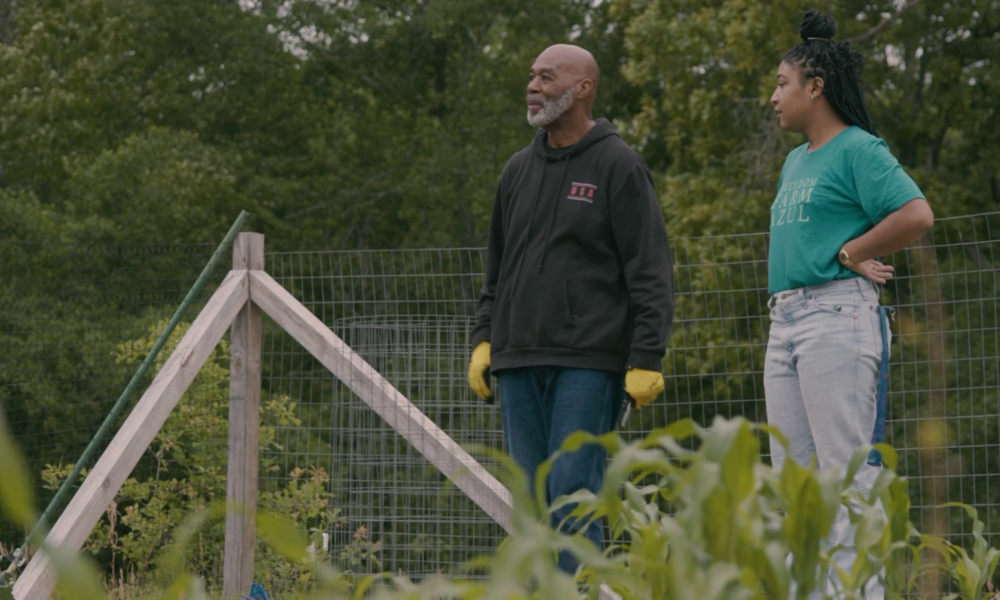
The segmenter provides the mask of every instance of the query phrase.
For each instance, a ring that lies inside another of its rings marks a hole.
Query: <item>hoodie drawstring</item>
[[[541,176],[536,190],[534,196],[536,200],[533,204],[531,214],[529,220],[528,227],[517,268],[514,273],[511,288],[511,298],[516,289],[520,273],[523,266],[524,259],[527,253],[528,244],[530,243],[530,235],[533,222],[539,202],[537,200],[543,187],[545,175],[545,164],[543,163]]]
[[[563,167],[558,185],[556,195],[546,233],[538,266],[538,272],[541,273],[543,268],[546,255],[549,244],[553,223],[555,219],[558,206],[561,201],[561,195],[562,187],[565,182],[565,177],[567,172],[570,155],[568,154],[562,159]]]

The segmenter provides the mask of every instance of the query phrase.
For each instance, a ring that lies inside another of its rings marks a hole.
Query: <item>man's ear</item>
[[[576,84],[578,88],[575,96],[579,99],[585,98],[591,94],[594,88],[594,83],[592,79],[587,78],[582,80]]]

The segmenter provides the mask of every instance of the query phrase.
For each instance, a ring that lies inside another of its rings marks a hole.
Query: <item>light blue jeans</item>
[[[790,444],[787,454],[798,463],[808,467],[814,455],[819,469],[838,469],[843,474],[855,448],[871,442],[876,416],[876,391],[882,356],[882,344],[877,290],[868,280],[857,278],[830,282],[821,286],[797,288],[773,295],[769,301],[771,324],[765,360],[764,377],[767,419],[786,436]],[[843,568],[849,572],[854,561],[854,531],[846,508],[842,506],[824,547],[846,546],[832,557]],[[853,486],[868,496],[880,468],[864,464],[855,477]],[[771,438],[772,465],[779,470],[788,457],[783,446]],[[873,579],[865,598],[882,599],[885,591]],[[822,598],[824,586],[832,593],[832,582],[821,582],[811,598]]]

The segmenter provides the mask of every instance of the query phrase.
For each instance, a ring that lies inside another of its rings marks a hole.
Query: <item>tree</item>
[[[633,141],[642,149],[664,139],[665,156],[650,159],[663,165],[661,190],[673,232],[692,235],[762,231],[767,228],[767,212],[784,155],[802,137],[778,133],[769,104],[776,67],[783,53],[799,41],[798,24],[810,3],[796,0],[762,3],[739,0],[715,0],[695,3],[682,0],[617,0],[613,8],[620,15],[634,14],[627,22],[626,46],[630,54],[624,73],[636,85],[660,84],[645,91]],[[841,29],[837,39],[852,39],[867,57],[865,80],[873,118],[892,149],[923,188],[939,216],[998,209],[1000,201],[996,191],[997,165],[987,158],[1000,150],[1000,121],[994,99],[1000,79],[1000,15],[997,1],[949,2],[843,1],[821,3],[820,8],[836,18]]]

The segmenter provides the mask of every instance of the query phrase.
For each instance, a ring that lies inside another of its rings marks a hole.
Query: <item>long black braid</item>
[[[856,125],[873,135],[878,136],[867,109],[860,83],[864,67],[862,54],[847,42],[831,40],[838,30],[833,18],[810,9],[804,16],[800,26],[800,35],[803,41],[783,55],[782,61],[799,66],[803,78],[822,77],[825,83],[823,91],[834,110],[848,125]]]

